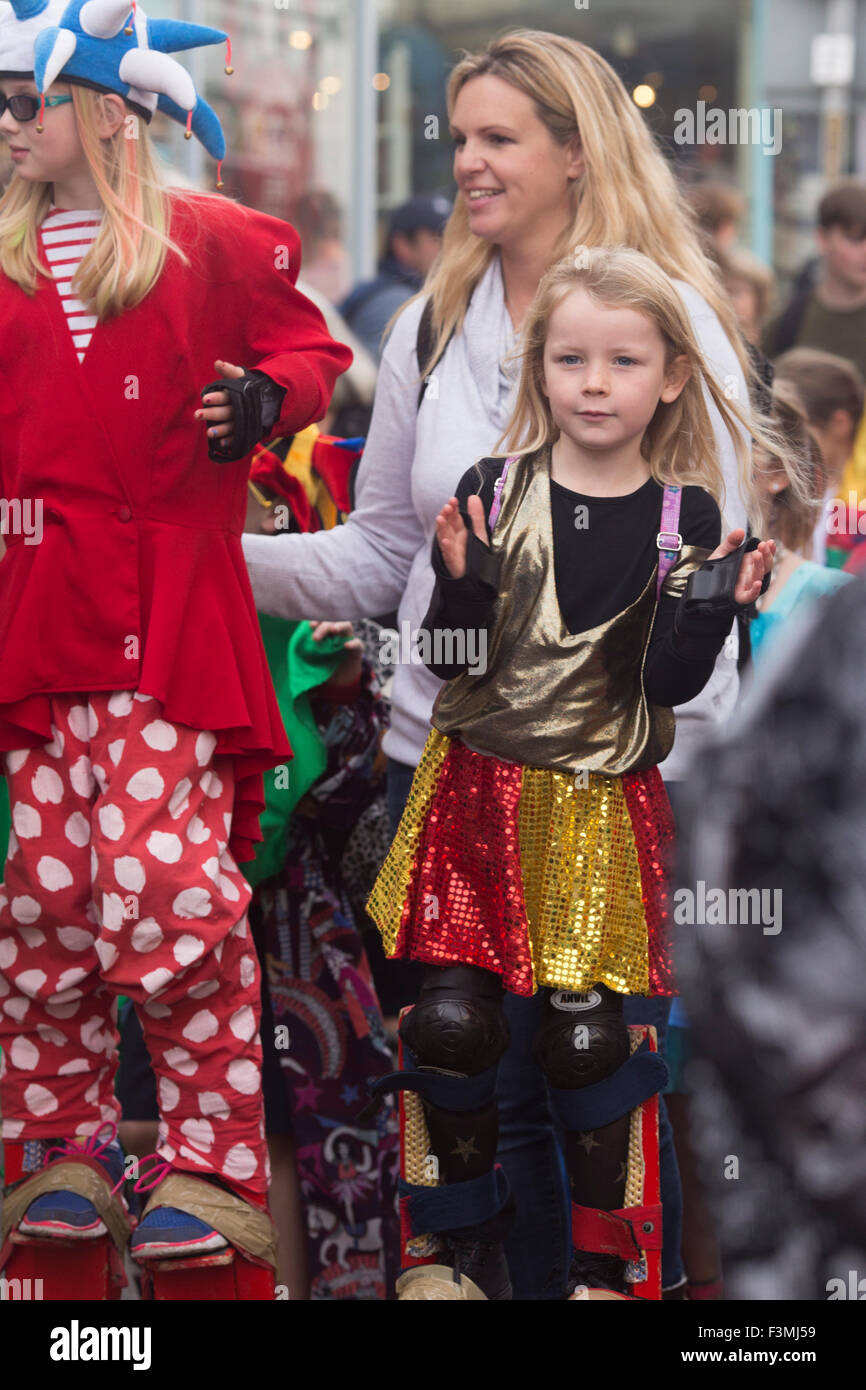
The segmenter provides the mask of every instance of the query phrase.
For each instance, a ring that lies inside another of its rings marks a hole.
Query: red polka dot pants
[[[234,797],[233,760],[213,755],[215,736],[164,720],[159,700],[132,692],[52,696],[52,741],[43,747],[4,754],[13,826],[0,901],[0,1044],[4,1051],[0,1096],[4,1140],[68,1137],[95,1132],[105,1121],[120,1118],[113,1088],[117,1050],[116,995],[133,999],[157,1077],[160,1114],[159,1152],[179,1170],[216,1173],[251,1193],[266,1192],[268,1176],[260,1076],[259,969],[246,918],[251,891],[227,848]]]

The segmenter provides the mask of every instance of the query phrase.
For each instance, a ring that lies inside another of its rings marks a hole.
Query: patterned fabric
[[[181,1170],[214,1172],[253,1193],[265,1192],[269,1176],[262,1118],[259,972],[246,918],[251,892],[227,848],[234,792],[231,759],[214,755],[215,735],[168,722],[156,698],[127,691],[50,696],[54,737],[47,746],[4,755],[14,822],[0,903],[0,1036],[6,1065],[0,1088],[4,1140],[24,1140],[93,1132],[120,1115],[113,1091],[117,1043],[117,995],[128,995],[136,1004],[158,1081],[161,1154]]]
[[[98,319],[74,294],[71,283],[84,257],[91,248],[99,231],[102,219],[101,211],[79,212],[52,208],[41,224],[40,235],[45,256],[49,264],[78,356],[79,362],[83,362]]]
[[[467,963],[497,972],[510,992],[529,996],[539,986],[583,991],[600,982],[621,993],[670,994],[673,988],[668,931],[670,916],[666,869],[673,842],[673,819],[658,769],[613,778],[587,772],[575,778],[546,769],[528,768],[479,753],[432,730],[398,831],[367,907],[382,933],[387,953],[437,965]]]

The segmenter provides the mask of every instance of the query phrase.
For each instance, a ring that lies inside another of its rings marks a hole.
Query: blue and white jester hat
[[[69,0],[13,0],[13,3],[0,3],[0,78],[33,78],[35,59],[34,51],[36,38],[47,27],[58,24]]]
[[[213,28],[171,19],[149,19],[135,0],[69,0],[58,20],[40,30],[35,40],[34,79],[43,98],[54,81],[59,79],[118,94],[149,121],[157,108],[185,126],[187,139],[195,134],[210,154],[220,162],[225,157],[225,139],[217,114],[197,92],[190,73],[168,54],[204,45],[227,43],[226,72],[231,72],[231,46],[227,33]],[[43,10],[54,9],[54,0],[12,0],[15,10],[31,13],[40,4]]]

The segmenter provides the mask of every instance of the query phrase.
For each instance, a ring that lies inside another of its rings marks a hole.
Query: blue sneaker
[[[108,1229],[93,1204],[81,1194],[67,1189],[41,1195],[31,1203],[18,1227],[21,1234],[41,1238],[92,1240],[105,1235]],[[124,1170],[124,1154],[116,1137],[116,1126],[110,1125],[109,1139],[99,1141],[100,1130],[83,1144],[68,1140],[48,1150],[45,1156],[46,1166],[52,1158],[73,1160],[80,1155],[97,1161],[114,1184],[114,1193],[126,1211],[127,1205],[119,1190],[123,1186]]]
[[[229,1243],[222,1235],[202,1220],[181,1210],[166,1206],[155,1208],[146,1214],[138,1225],[130,1240],[130,1254],[136,1261],[190,1256],[215,1252],[227,1248]]]

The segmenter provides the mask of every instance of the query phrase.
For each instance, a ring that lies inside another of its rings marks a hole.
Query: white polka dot
[[[78,1010],[81,998],[83,997],[82,990],[76,987],[70,987],[51,995],[46,1007],[52,1013],[56,1012],[58,1017],[69,1017]],[[64,1006],[70,1011],[65,1014],[60,1011]]]
[[[217,876],[216,886],[226,900],[232,902],[236,902],[240,899],[241,893],[239,887],[230,879],[222,873]]]
[[[73,885],[73,876],[68,867],[58,858],[46,855],[38,860],[36,867],[37,876],[42,887],[51,892],[58,892]]]
[[[220,980],[206,980],[192,987],[188,990],[189,997],[199,999],[207,997],[214,993],[220,989]]]
[[[202,1167],[210,1167],[208,1160],[185,1145],[181,1145],[179,1151],[180,1155],[192,1161]]]
[[[38,767],[31,779],[31,787],[34,795],[39,803],[57,805],[63,800],[63,783],[61,777],[54,769],[43,764]]]
[[[7,859],[13,858],[20,848],[17,836],[13,828],[10,828],[8,841],[7,854]]]
[[[80,742],[87,742],[89,734],[89,718],[87,706],[81,705],[71,706],[67,716],[69,727],[75,738]]]
[[[133,775],[126,784],[126,793],[136,801],[143,802],[160,799],[163,795],[165,788],[164,780],[157,769],[153,767],[148,767],[140,770]]]
[[[191,1118],[186,1120],[181,1124],[180,1129],[191,1145],[206,1152],[212,1148],[215,1140],[213,1125],[206,1118]]]
[[[44,1086],[33,1083],[26,1088],[24,1094],[24,1102],[29,1112],[36,1116],[43,1116],[54,1112],[58,1107],[58,1101],[55,1095]]]
[[[21,802],[17,802],[12,809],[12,823],[20,840],[37,837],[42,834],[42,821],[40,813],[33,807]]]
[[[47,940],[45,934],[40,928],[32,926],[25,926],[20,928],[19,935],[27,947],[32,949],[37,946],[45,944]]]
[[[192,782],[187,778],[183,778],[176,786],[168,802],[169,813],[173,819],[177,819],[189,806],[189,793],[192,787]]]
[[[118,841],[125,832],[125,821],[121,808],[111,803],[106,803],[99,808],[98,819],[100,829],[105,837],[112,841]]]
[[[59,757],[62,755],[65,743],[65,738],[62,732],[59,731],[55,725],[51,722],[52,740],[44,746],[44,752],[51,757]]]
[[[219,873],[219,862],[218,857],[214,856],[206,860],[202,865],[202,870],[215,884]]]
[[[232,1015],[229,1021],[229,1027],[234,1036],[243,1041],[250,1041],[254,1036],[257,1030],[257,1025],[253,1010],[249,1005],[244,1005]]]
[[[133,697],[135,701],[142,703],[150,702],[154,697],[149,694],[136,691]]]
[[[88,723],[88,734],[90,739],[94,738],[99,729],[99,724],[97,716],[92,704],[89,702],[87,707]]]
[[[14,775],[18,773],[25,764],[29,756],[30,750],[26,749],[24,750],[17,750],[10,752],[6,755],[6,766],[10,775]]]
[[[256,964],[254,958],[249,955],[245,955],[241,958],[239,971],[241,986],[245,989],[251,986],[256,977]]]
[[[75,1015],[78,1011],[80,1007],[80,997],[70,1002],[60,1003],[53,1003],[49,1002],[45,1004],[46,1011],[55,1017],[65,1020]]]
[[[30,1007],[30,1001],[22,997],[16,997],[8,1000],[4,1003],[3,1010],[9,1016],[15,1018],[20,1024],[29,1011]]]
[[[95,943],[95,949],[100,961],[103,974],[107,973],[115,963],[119,955],[118,947],[114,943],[98,939]]]
[[[105,1051],[106,1040],[103,1031],[103,1020],[97,1016],[92,1016],[80,1027],[80,1038],[83,1045],[89,1052],[98,1053]]]
[[[223,812],[223,818],[226,834],[227,836],[230,835],[232,822],[232,814],[229,812]]]
[[[41,914],[41,909],[37,901],[28,895],[22,895],[12,899],[10,906],[11,915],[16,921],[22,924],[31,924],[38,920]]]
[[[132,856],[122,856],[114,861],[114,872],[117,882],[123,887],[133,892],[139,892],[144,888],[146,880],[144,868],[140,860]]]
[[[108,787],[108,780],[104,769],[101,765],[94,763],[92,767],[93,776],[101,794],[106,794]]]
[[[211,833],[209,829],[199,816],[192,816],[186,830],[187,837],[193,844],[202,844],[209,838]]]
[[[256,1172],[257,1162],[254,1152],[245,1144],[235,1144],[226,1154],[222,1166],[222,1170],[225,1175],[236,1180],[243,1181],[248,1180]]]
[[[55,999],[59,995],[64,994],[75,987],[85,979],[90,972],[85,967],[74,967],[63,971],[57,980],[54,992],[51,997]]]
[[[199,785],[206,796],[211,799],[216,799],[222,794],[223,788],[223,784],[221,780],[211,768],[202,775]]]
[[[160,1109],[164,1111],[172,1111],[180,1101],[180,1091],[175,1082],[165,1077],[160,1077],[158,1085]]]
[[[165,1051],[163,1060],[168,1067],[184,1076],[192,1076],[197,1072],[199,1064],[192,1057],[187,1049],[178,1046]]]
[[[242,939],[247,939],[248,935],[248,925],[246,912],[235,924],[231,931],[232,936]]]
[[[23,1070],[35,1070],[40,1058],[39,1050],[31,1040],[25,1037],[18,1037],[13,1040],[10,1049],[10,1058],[13,1065],[17,1068]]]
[[[261,1078],[259,1069],[250,1059],[235,1059],[229,1065],[227,1071],[227,1081],[231,1088],[243,1094],[253,1094],[260,1088]]]
[[[58,1075],[72,1075],[91,1071],[92,1063],[89,1059],[83,1058],[76,1058],[58,1067]]]
[[[69,767],[69,780],[74,791],[82,798],[90,798],[93,792],[95,783],[93,777],[90,759],[86,755],[82,755]]]
[[[125,746],[125,739],[118,739],[108,743],[108,752],[113,765],[117,768]]]
[[[41,1040],[57,1047],[65,1047],[66,1043],[65,1034],[58,1029],[45,1024],[40,1024],[37,1028],[37,1033]]]
[[[158,968],[143,975],[141,982],[147,993],[154,994],[158,991],[166,987],[173,978],[172,972],[165,968]]]
[[[25,1120],[16,1120],[8,1119],[3,1121],[2,1128],[2,1138],[5,1140],[17,1140],[25,1127]]]
[[[174,943],[173,954],[178,964],[185,967],[203,955],[205,948],[204,942],[198,938],[189,934],[184,934]]]
[[[199,766],[203,767],[207,765],[216,746],[217,740],[213,732],[203,731],[197,736],[195,747],[195,756]]]
[[[176,916],[186,919],[196,917],[202,918],[210,915],[212,904],[210,894],[204,889],[200,887],[192,887],[181,891],[174,899],[172,903],[172,910]]]
[[[171,1016],[171,1010],[167,1005],[154,1001],[150,1001],[143,1005],[144,1011],[151,1017],[158,1019],[163,1019]]]
[[[132,947],[137,951],[144,953],[152,950],[159,946],[163,939],[163,931],[153,917],[143,919],[137,924],[132,933],[131,938]]]
[[[108,712],[114,717],[123,717],[128,716],[132,708],[133,696],[131,691],[117,691],[112,694],[108,701]]]
[[[146,841],[146,846],[151,855],[160,862],[168,864],[174,864],[180,860],[183,850],[182,842],[176,834],[157,831],[152,831]]]
[[[103,893],[101,917],[103,927],[110,931],[120,931],[125,919],[125,903],[118,893]]]
[[[0,940],[0,970],[6,970],[14,963],[17,958],[18,952],[18,944],[13,938],[8,936]]]
[[[216,1035],[220,1026],[216,1017],[211,1011],[205,1009],[197,1012],[189,1021],[182,1031],[182,1035],[194,1042],[202,1042]]]
[[[38,992],[47,981],[47,976],[45,972],[39,969],[29,969],[14,977],[14,982],[20,993],[34,999]]]
[[[157,719],[144,726],[140,732],[142,738],[150,748],[156,751],[170,751],[176,747],[178,740],[177,732],[171,724],[164,720]]]
[[[81,848],[88,844],[90,839],[90,825],[86,817],[80,812],[75,812],[65,821],[64,830],[67,839],[75,846]]]
[[[82,928],[75,926],[65,926],[58,928],[57,935],[62,945],[68,950],[77,952],[88,949],[93,943],[93,936]]]
[[[200,1092],[198,1096],[198,1105],[202,1115],[211,1115],[219,1119],[226,1119],[230,1117],[231,1110],[227,1099],[218,1092]]]
[[[98,1078],[85,1092],[84,1098],[87,1103],[95,1105],[98,1102],[99,1088]]]

